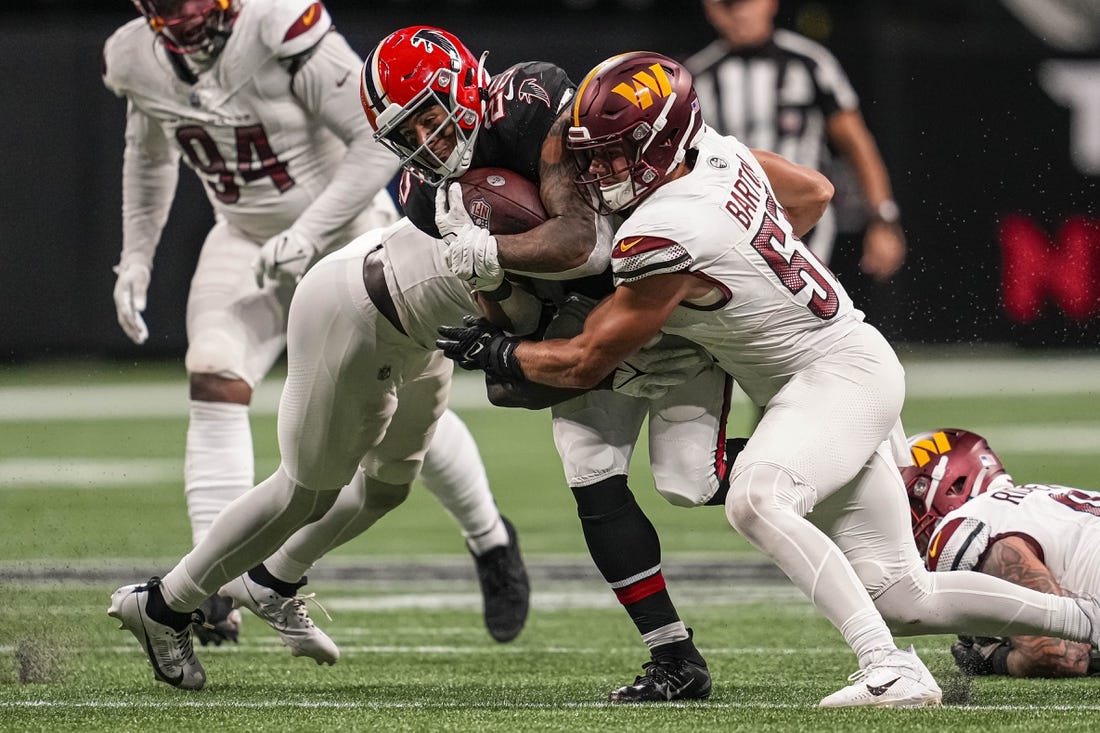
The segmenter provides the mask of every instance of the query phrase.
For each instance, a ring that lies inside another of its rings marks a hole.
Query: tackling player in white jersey
[[[295,293],[288,324],[288,375],[277,416],[281,464],[274,474],[222,511],[205,537],[164,578],[118,588],[108,612],[133,633],[146,652],[157,679],[182,689],[201,689],[207,675],[193,651],[189,621],[198,603],[225,583],[240,590],[244,571],[275,550],[306,567],[332,548],[362,533],[405,499],[446,405],[453,366],[434,345],[438,323],[455,320],[477,308],[466,282],[450,273],[440,243],[403,219],[383,230],[370,231],[321,261],[308,272]],[[336,661],[336,647],[312,626],[284,629],[283,638],[297,651],[321,661]],[[537,317],[525,325],[512,320],[519,333],[537,327],[538,301],[518,287],[511,296],[497,303],[504,313],[526,312]],[[523,570],[518,557],[503,572]]]
[[[396,211],[385,190],[398,164],[373,138],[358,99],[359,58],[335,28],[323,4],[309,0],[134,0],[142,17],[125,24],[105,42],[103,79],[108,88],[127,100],[126,145],[123,164],[123,242],[114,294],[120,326],[139,345],[149,337],[143,317],[155,251],[174,196],[181,158],[203,181],[216,220],[203,245],[187,301],[187,366],[191,396],[183,480],[195,543],[201,540],[220,510],[253,485],[253,451],[248,412],[253,390],[284,350],[287,310],[297,280],[318,257],[365,231],[395,221]],[[458,521],[477,560],[486,598],[486,621],[494,637],[513,637],[522,626],[527,602],[515,604],[505,577],[493,577],[497,554],[517,558],[508,528],[496,509],[475,443],[458,417],[448,411],[437,428],[441,438],[425,459],[423,481]],[[236,639],[239,616],[223,598],[212,597],[205,606],[211,628],[202,634],[204,640]],[[296,589],[304,567],[276,557],[243,582]],[[236,604],[256,605],[248,598],[235,597]],[[298,594],[276,593],[280,601]]]
[[[567,145],[577,158],[578,180],[601,212],[631,211],[616,235],[612,257],[617,289],[592,311],[581,334],[571,340],[522,341],[483,323],[441,330],[439,345],[464,368],[481,368],[498,377],[581,389],[599,382],[617,364],[663,330],[702,345],[763,410],[762,419],[735,462],[725,506],[729,523],[775,562],[838,629],[857,655],[860,667],[851,684],[820,701],[823,707],[939,705],[942,691],[913,650],[898,650],[891,635],[969,631],[973,633],[1044,633],[1081,641],[1100,637],[1100,604],[1036,592],[980,573],[933,574],[926,571],[910,540],[905,500],[897,463],[907,455],[899,417],[904,395],[904,372],[888,343],[857,311],[837,280],[811,255],[799,238],[818,220],[833,191],[821,174],[712,132],[703,123],[689,73],[677,62],[655,53],[633,52],[611,58],[591,71],[578,87]]]
[[[1100,492],[1046,484],[1016,485],[984,437],[965,430],[945,428],[916,435],[908,439],[914,465],[901,467],[911,505],[914,537],[930,571],[975,570],[1044,592],[1070,596],[1085,594],[1100,595]],[[1010,637],[962,637],[951,649],[958,665],[967,674],[1024,677],[1066,677],[1100,674],[1100,652],[1088,645],[1050,637],[1017,635]]]

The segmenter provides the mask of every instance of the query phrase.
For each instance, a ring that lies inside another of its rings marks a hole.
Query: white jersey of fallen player
[[[795,236],[765,174],[750,150],[736,139],[707,129],[699,147],[693,171],[660,187],[637,207],[616,233],[612,259],[616,285],[633,282],[656,274],[688,272],[713,286],[707,297],[681,304],[672,313],[662,330],[682,336],[706,348],[757,405],[764,405],[792,375],[809,364],[864,319],[834,275]]]
[[[930,571],[974,570],[981,562],[990,546],[1001,538],[1015,536],[1027,542],[1063,588],[1074,593],[1100,593],[1100,491],[1089,491],[1056,485],[1027,484],[1019,486],[1011,486],[979,495],[948,514],[940,521],[929,544],[926,563]]]
[[[200,176],[215,212],[250,237],[260,242],[290,227],[326,186],[352,138],[369,125],[359,109],[355,80],[359,59],[342,38],[333,34],[340,60],[349,70],[344,84],[337,76],[325,90],[332,100],[299,99],[291,88],[291,72],[285,60],[316,47],[332,29],[332,19],[321,3],[308,0],[245,0],[222,53],[189,84],[178,76],[165,46],[156,41],[144,18],[135,19],[115,32],[106,43],[104,83],[114,92],[129,99],[128,146],[136,139],[153,155],[163,153],[155,147],[157,131],[175,145],[184,162]],[[324,121],[308,109],[337,104],[347,108],[346,114],[330,110]],[[324,123],[343,117],[341,135]]]

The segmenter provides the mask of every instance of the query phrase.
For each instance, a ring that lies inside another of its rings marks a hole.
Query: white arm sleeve
[[[349,146],[346,153],[326,188],[299,217],[292,228],[323,251],[342,242],[333,242],[332,238],[370,204],[375,195],[387,185],[399,168],[399,159],[374,140],[373,131],[363,111],[359,97],[359,76],[362,62],[340,34],[334,31],[326,34],[292,79],[292,90],[308,111],[316,115]]]
[[[157,122],[137,109],[132,103],[128,104],[122,174],[122,248],[119,265],[143,264],[151,269],[154,256],[160,236],[167,219],[178,181],[180,152],[169,140]]]

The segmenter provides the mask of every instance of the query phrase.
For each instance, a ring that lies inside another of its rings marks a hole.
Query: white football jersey
[[[338,35],[338,46],[325,51],[326,61],[316,65],[333,77],[323,88],[326,99],[313,89],[292,89],[292,71],[284,60],[316,47],[332,29],[332,19],[321,3],[310,0],[243,0],[238,18],[221,54],[190,84],[181,79],[163,45],[157,41],[144,18],[135,19],[115,32],[104,45],[104,83],[115,93],[128,99],[130,114],[127,133],[129,145],[156,151],[158,134],[176,146],[185,163],[199,175],[217,215],[259,242],[288,228],[328,184],[350,141],[360,134],[370,135],[369,125],[359,106],[357,84],[359,58]]]
[[[764,172],[750,150],[734,138],[707,130],[699,147],[697,160],[691,173],[661,186],[638,206],[616,233],[612,259],[616,285],[663,273],[689,272],[713,287],[708,297],[676,307],[662,330],[682,336],[706,348],[758,406],[765,404],[792,375],[832,348],[864,318],[839,282],[794,234]]]
[[[930,571],[972,570],[980,564],[990,546],[1002,537],[1015,536],[1025,540],[1063,588],[1074,593],[1100,593],[1100,491],[1089,491],[1054,485],[1029,484],[980,494],[945,516],[939,523],[929,544],[926,563]]]
[[[419,229],[404,217],[388,227],[369,231],[331,255],[327,259],[360,258],[380,247],[385,269],[386,283],[401,323],[409,337],[424,349],[435,351],[439,325],[460,323],[463,315],[479,313],[479,309],[466,283],[451,272],[444,259],[444,244]]]

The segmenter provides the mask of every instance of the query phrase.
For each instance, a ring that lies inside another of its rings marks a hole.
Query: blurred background
[[[897,344],[997,344],[1032,350],[1096,349],[1100,332],[1100,4],[1098,0],[782,0],[778,24],[818,40],[838,57],[861,98],[862,110],[888,167],[911,251],[904,269],[888,286],[874,285],[859,274],[852,248],[839,243],[834,268],[869,316]],[[185,172],[158,252],[146,315],[152,336],[144,347],[133,346],[117,326],[111,294],[120,241],[120,179],[124,106],[99,81],[101,47],[110,32],[136,15],[126,0],[32,0],[0,13],[0,171],[0,364],[71,358],[182,357],[185,347],[183,316],[189,278],[212,216],[196,176]],[[554,61],[578,81],[591,66],[614,53],[645,48],[683,59],[715,38],[697,0],[552,0],[505,3],[498,0],[327,0],[337,25],[361,55],[394,28],[415,23],[436,24],[456,33],[475,53],[488,48],[490,72],[526,59]],[[855,205],[841,224],[851,232],[859,231],[865,214]]]

